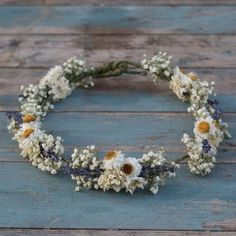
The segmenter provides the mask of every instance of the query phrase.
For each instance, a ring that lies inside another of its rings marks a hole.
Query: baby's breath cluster
[[[65,76],[67,79],[73,86],[77,87],[79,87],[77,86],[86,88],[94,86],[94,81],[92,77],[90,76],[86,76],[88,69],[86,66],[85,61],[80,59],[76,57],[73,57],[69,59],[63,64],[63,68]]]
[[[19,101],[21,104],[21,113],[24,114],[31,114],[37,116],[45,116],[50,108],[53,108],[51,95],[50,97],[49,94],[49,89],[48,87],[41,84],[42,85],[35,85],[31,84],[27,87],[26,87],[22,85],[21,88],[21,93],[19,96]]]
[[[142,158],[141,157],[140,162],[142,166],[142,175],[146,180],[147,178],[147,183],[151,192],[155,195],[158,191],[160,185],[164,185],[166,176],[167,177],[175,177],[175,168],[179,168],[179,164],[178,164],[174,162],[168,162],[166,159],[166,153],[163,147],[160,151],[156,152],[151,151],[146,154],[144,154]]]
[[[141,65],[144,70],[150,72],[151,75],[155,84],[159,81],[157,80],[170,80],[172,73],[171,56],[168,56],[167,53],[159,51],[151,58],[147,58],[145,55],[145,58],[141,61]]]
[[[45,116],[49,109],[54,109],[53,103],[65,98],[70,95],[73,90],[76,86],[81,86],[86,88],[94,85],[93,81],[91,77],[86,77],[86,73],[87,69],[85,65],[85,61],[77,58],[73,57],[66,61],[63,65],[58,65],[53,67],[41,80],[38,85],[31,84],[27,87],[21,86],[21,93],[19,96],[19,100],[21,104],[21,114],[32,114],[38,116]]]
[[[67,97],[69,95],[70,95],[73,89],[73,88],[70,83],[70,82],[66,77],[66,75],[62,66],[58,65],[58,66],[53,67],[41,81],[40,80],[39,87],[43,89],[47,88],[47,93],[50,98],[51,98],[52,102],[56,102]]]
[[[97,185],[98,178],[100,175],[101,170],[100,169],[100,162],[97,157],[97,153],[95,147],[96,146],[88,146],[87,148],[82,150],[74,149],[74,151],[72,155],[72,161],[69,167],[69,173],[70,173],[73,180],[76,180],[78,187],[76,187],[76,191],[80,190],[81,186],[88,189],[92,188],[97,189],[98,189],[98,183]]]
[[[164,184],[165,178],[175,176],[175,170],[181,160],[187,159],[190,171],[195,174],[205,175],[209,173],[214,166],[218,147],[224,138],[229,138],[228,125],[222,121],[222,112],[219,107],[219,101],[209,98],[213,94],[214,82],[201,81],[195,73],[187,73],[171,63],[171,57],[161,51],[150,58],[145,57],[140,64],[126,60],[114,61],[98,67],[87,67],[84,60],[74,57],[67,60],[64,64],[53,67],[41,80],[37,85],[22,86],[19,101],[21,105],[21,112],[8,112],[9,123],[8,128],[13,135],[13,139],[17,141],[23,157],[28,158],[30,162],[41,170],[53,174],[62,171],[69,174],[77,183],[76,192],[83,188],[90,189],[113,190],[117,192],[123,190],[132,194],[135,190],[147,188],[154,194],[158,192],[160,185]],[[169,82],[170,88],[181,100],[189,103],[188,112],[192,114],[195,120],[193,135],[184,134],[182,140],[187,148],[187,155],[172,162],[167,161],[164,149],[157,152],[151,151],[140,158],[127,157],[120,151],[114,150],[106,153],[103,159],[99,159],[95,146],[89,146],[85,148],[75,149],[70,159],[63,157],[64,149],[61,138],[46,133],[41,126],[42,119],[52,107],[54,103],[65,98],[71,94],[74,88],[79,87],[87,88],[94,85],[93,79],[120,75],[124,73],[139,73],[144,75],[148,73],[152,76],[155,84],[158,80],[164,80]]]

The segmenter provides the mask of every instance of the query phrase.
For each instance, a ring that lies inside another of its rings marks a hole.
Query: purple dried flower
[[[208,99],[207,101],[209,105],[213,106],[214,107],[219,105],[219,101],[215,99]]]
[[[222,115],[222,111],[219,107],[219,101],[214,99],[213,100],[209,99],[207,101],[210,106],[212,106],[213,110],[214,108],[214,114],[213,112],[212,117],[214,120],[218,120],[220,119]]]
[[[208,140],[206,138],[205,141],[204,139],[202,143],[203,145],[203,150],[206,154],[207,153],[210,151],[211,147]]]
[[[148,166],[143,166],[141,172],[139,176],[142,177],[146,178],[151,175],[156,176],[161,173],[165,172],[169,172],[173,173],[175,168],[174,167],[172,164],[168,163],[165,164],[161,165],[159,165],[154,167]]]
[[[71,170],[72,168],[67,164],[63,166],[62,165],[61,172],[62,170],[64,174],[71,174]]]
[[[21,123],[23,122],[21,113],[17,111],[8,111],[10,112],[6,112],[6,114],[9,120],[10,120],[14,119],[17,125],[23,124]]]
[[[73,175],[76,176],[82,176],[86,178],[86,179],[93,178],[97,178],[101,175],[102,171],[99,167],[97,167],[93,170],[92,170],[88,167],[75,168],[69,167],[68,165],[66,166],[65,166],[61,169],[65,172],[63,173],[68,173]]]
[[[53,150],[53,147],[49,148],[49,150],[47,151],[43,148],[42,143],[39,144],[40,148],[40,152],[42,157],[45,158],[49,158],[50,160],[54,162],[58,162],[59,160],[59,158]]]
[[[214,120],[219,120],[220,119],[222,115],[222,112],[219,108],[217,111],[216,109],[212,116]]]

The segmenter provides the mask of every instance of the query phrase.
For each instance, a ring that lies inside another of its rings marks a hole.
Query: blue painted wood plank
[[[144,0],[146,1],[140,0],[129,0],[128,2],[124,0],[118,0],[114,1],[106,0],[100,0],[99,3],[95,0],[75,0],[71,1],[63,0],[21,0],[20,2],[17,0],[1,0],[0,5],[88,5],[103,6],[105,5],[112,6],[141,5],[141,6],[146,5],[148,6],[153,5],[207,5],[233,5],[235,4],[235,0],[224,0],[224,2],[221,1],[223,0]]]
[[[133,30],[149,32],[168,33],[191,33],[220,34],[225,33],[230,34],[235,33],[235,26],[236,16],[235,14],[236,6],[230,6],[143,6],[57,6],[16,6],[12,7],[4,6],[0,6],[0,24],[1,32],[16,32],[23,29],[26,32],[36,32],[41,33],[46,32],[69,32],[74,33],[83,32],[89,28],[103,28],[117,30],[124,29],[129,32]]]
[[[75,146],[80,147],[94,144],[98,147],[99,151],[105,152],[111,149],[120,149],[129,153],[138,152],[136,157],[140,157],[142,152],[146,146],[156,145],[159,147],[163,145],[170,151],[170,156],[175,156],[175,153],[182,153],[186,151],[180,140],[184,132],[192,133],[193,127],[193,122],[189,114],[181,113],[114,113],[79,113],[67,112],[65,113],[50,113],[46,118],[43,126],[47,131],[60,136],[64,139],[64,143],[68,152],[71,152]],[[17,154],[18,150],[16,143],[11,140],[11,136],[7,131],[7,119],[2,111],[0,114],[0,137],[1,141],[0,146],[2,160],[16,161],[20,159]],[[224,161],[235,161],[236,133],[236,114],[226,114],[224,120],[229,123],[231,133],[233,137],[222,144],[222,149],[219,157]]]
[[[184,167],[178,171],[176,179],[170,179],[157,196],[141,191],[132,196],[122,193],[118,194],[111,192],[104,193],[99,191],[83,191],[79,193],[72,192],[75,184],[68,177],[64,176],[50,176],[25,163],[0,163],[0,210],[1,214],[0,223],[0,227],[33,227],[37,228],[41,227],[46,228],[117,228],[128,229],[132,228],[143,229],[196,230],[208,229],[209,226],[215,222],[231,221],[228,227],[232,226],[235,222],[235,213],[236,205],[235,196],[236,192],[235,183],[236,175],[235,168],[235,164],[228,165],[222,164],[217,165],[212,174],[208,177],[200,177],[192,176]],[[221,230],[220,223],[210,229]]]
[[[177,97],[173,94],[165,95],[159,95],[155,93],[143,92],[111,92],[113,91],[107,92],[92,90],[91,91],[85,90],[80,90],[73,92],[73,94],[65,100],[59,103],[55,104],[55,111],[100,111],[104,112],[105,111],[112,112],[110,111],[127,112],[186,112],[188,105],[179,101]],[[222,108],[224,112],[236,112],[236,95],[219,95],[216,97],[220,102]],[[19,110],[19,105],[17,101],[18,97],[14,95],[9,96],[5,95],[0,97],[0,110],[7,111],[15,110]]]

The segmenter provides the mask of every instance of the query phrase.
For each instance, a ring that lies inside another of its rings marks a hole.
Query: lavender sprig
[[[204,139],[202,143],[203,145],[203,150],[206,154],[207,153],[210,151],[211,147],[208,140],[206,138],[205,141]]]
[[[82,176],[86,178],[86,179],[93,178],[97,178],[101,175],[102,171],[100,168],[96,168],[93,170],[92,171],[89,167],[73,168],[67,165],[63,167],[62,170],[65,174],[71,174],[75,176]]]
[[[11,119],[15,120],[16,123],[19,127],[20,123],[21,125],[23,121],[21,113],[17,111],[8,111],[10,112],[6,112],[6,116],[7,116],[9,120],[13,120]]]
[[[39,144],[40,148],[40,152],[42,157],[45,158],[49,158],[50,160],[54,162],[58,162],[59,160],[59,158],[56,154],[54,150],[53,152],[53,146],[51,149],[50,147],[48,151],[47,151],[43,148],[42,143]]]
[[[208,99],[207,101],[210,106],[214,109],[214,114],[213,112],[212,117],[214,120],[218,120],[220,119],[222,115],[222,111],[219,106],[219,101],[214,99]]]
[[[172,164],[168,163],[165,164],[153,167],[149,166],[143,166],[140,174],[140,177],[147,178],[149,177],[147,176],[155,176],[161,174],[159,173],[169,172],[174,173],[175,168],[174,167]]]

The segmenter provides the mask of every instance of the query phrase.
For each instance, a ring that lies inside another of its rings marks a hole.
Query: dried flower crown
[[[213,88],[214,82],[210,83],[199,80],[196,74],[183,72],[179,67],[172,65],[171,58],[164,53],[159,52],[150,58],[145,57],[140,63],[136,63],[126,60],[115,61],[98,67],[86,67],[85,62],[75,57],[69,59],[62,65],[53,67],[42,80],[36,85],[31,84],[27,87],[22,86],[19,101],[21,104],[21,112],[8,112],[7,114],[10,121],[8,128],[13,134],[13,139],[17,141],[21,150],[21,155],[29,159],[33,166],[36,166],[43,171],[55,174],[61,171],[70,174],[73,180],[77,182],[76,192],[82,187],[106,190],[112,189],[118,192],[123,189],[132,194],[137,188],[149,188],[152,193],[156,194],[160,185],[164,184],[165,177],[175,176],[175,169],[182,160],[187,160],[190,171],[195,174],[204,175],[208,174],[214,166],[217,148],[224,138],[230,138],[227,124],[222,121],[221,117],[222,113],[219,107],[218,101],[209,99],[209,95],[213,94]],[[169,81],[170,89],[183,101],[189,102],[188,112],[192,114],[195,120],[194,135],[190,136],[185,133],[182,140],[186,145],[187,149],[187,155],[173,161],[167,161],[164,149],[156,152],[151,151],[144,155],[139,159],[131,157],[127,157],[120,151],[111,151],[106,154],[103,160],[98,159],[95,146],[88,146],[83,149],[75,149],[70,159],[68,158],[63,158],[64,149],[61,137],[55,137],[41,129],[41,121],[48,111],[53,108],[53,103],[65,98],[69,95],[75,87],[82,86],[86,88],[94,85],[94,79],[113,76],[118,76],[124,73],[137,73],[145,75],[149,73],[152,77],[155,84],[159,80]]]

